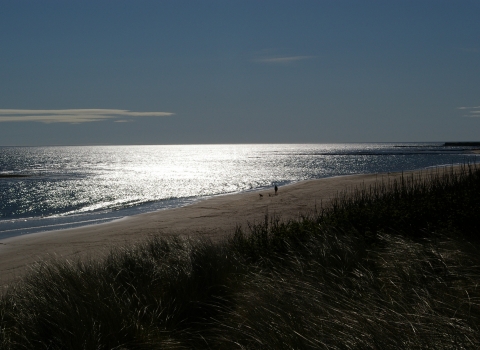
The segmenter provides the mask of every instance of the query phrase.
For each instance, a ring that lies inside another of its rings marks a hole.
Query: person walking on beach
[[[275,184],[274,188],[275,192],[275,195],[277,195],[278,188],[276,184]]]

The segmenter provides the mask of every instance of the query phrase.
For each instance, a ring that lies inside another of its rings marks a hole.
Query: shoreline
[[[245,190],[241,192],[224,193],[201,197],[197,197],[196,199],[176,206],[168,206],[148,211],[143,211],[141,209],[138,213],[130,214],[122,214],[123,211],[127,212],[131,211],[132,207],[122,209],[118,212],[119,216],[108,218],[90,220],[94,223],[82,224],[75,222],[56,225],[50,225],[51,229],[47,229],[35,231],[36,227],[31,228],[27,228],[24,230],[35,230],[32,232],[27,232],[4,237],[0,237],[0,247],[8,241],[13,241],[17,239],[22,239],[33,235],[50,234],[58,231],[67,232],[78,229],[86,229],[100,225],[107,225],[118,221],[125,220],[139,216],[152,214],[161,212],[165,210],[173,210],[189,206],[218,197],[225,197],[250,194],[255,193],[257,194],[268,191],[271,187],[265,187],[259,188]],[[323,178],[294,181],[278,186],[283,188],[304,182],[322,180],[332,178],[338,178],[352,176],[374,175],[372,174],[350,174],[346,175],[337,175]],[[429,170],[429,168],[408,171],[411,172],[425,170]],[[376,173],[380,175],[384,173]],[[443,168],[445,166],[439,166]]]
[[[112,249],[132,245],[154,235],[206,238],[214,241],[224,239],[234,233],[236,226],[245,227],[249,224],[263,222],[266,215],[284,220],[295,219],[313,213],[316,208],[327,205],[330,200],[343,191],[350,191],[359,186],[372,184],[379,180],[399,178],[403,172],[391,173],[355,174],[296,182],[280,187],[277,196],[272,188],[263,190],[213,196],[182,207],[162,210],[125,217],[104,223],[60,230],[39,232],[0,240],[0,285],[2,289],[26,273],[32,265],[39,261],[54,259],[98,259],[107,255]],[[435,168],[407,171],[402,174],[428,174],[447,167]]]
[[[27,236],[54,232],[59,231],[69,231],[75,229],[79,229],[98,226],[111,223],[132,217],[160,212],[166,210],[176,209],[188,206],[217,197],[257,193],[268,191],[269,187],[261,187],[237,192],[223,193],[205,196],[194,197],[181,199],[181,203],[174,205],[167,205],[167,206],[149,210],[139,209],[137,213],[131,209],[136,209],[145,205],[150,207],[151,203],[145,203],[139,206],[130,207],[111,212],[112,216],[106,216],[103,218],[93,218],[91,223],[81,224],[86,221],[75,221],[52,225],[45,226],[31,227],[2,231],[0,233],[0,248],[4,241],[17,238],[27,237]],[[337,175],[323,178],[293,181],[278,186],[283,188],[289,186],[302,182],[307,181],[338,177],[362,175],[369,175],[367,174],[351,174],[347,175]],[[22,233],[10,235],[3,237],[1,235],[3,232],[14,231],[22,231]],[[27,219],[32,220],[41,219],[33,217]],[[48,229],[41,229],[45,227],[51,227]]]

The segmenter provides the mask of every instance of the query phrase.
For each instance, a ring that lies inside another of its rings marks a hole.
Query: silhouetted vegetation
[[[105,261],[43,262],[20,283],[10,288],[0,300],[0,348],[5,349],[314,349],[480,348],[480,260],[478,227],[480,171],[472,166],[464,166],[460,171],[438,171],[427,177],[414,176],[382,182],[341,194],[332,204],[311,215],[287,222],[268,217],[260,224],[238,229],[235,235],[221,244],[188,239],[155,237],[144,244],[113,251]]]

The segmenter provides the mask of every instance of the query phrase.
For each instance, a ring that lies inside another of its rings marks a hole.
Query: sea
[[[479,155],[471,153],[472,147],[447,147],[440,143],[356,143],[328,144],[255,144],[207,145],[97,146],[25,147],[0,147],[0,239],[44,231],[48,231],[102,223],[138,214],[188,205],[214,196],[260,190],[289,184],[305,180],[357,174],[395,172],[477,162]]]

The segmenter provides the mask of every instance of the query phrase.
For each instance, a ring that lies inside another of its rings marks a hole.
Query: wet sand
[[[280,187],[276,196],[274,189],[213,197],[184,207],[159,211],[130,217],[107,223],[71,229],[37,233],[0,240],[0,291],[27,272],[34,262],[55,258],[74,260],[78,258],[100,258],[106,255],[113,247],[134,244],[153,235],[169,236],[174,235],[208,238],[214,240],[220,240],[234,233],[236,226],[246,227],[250,223],[262,223],[266,215],[284,220],[293,219],[313,213],[315,209],[325,205],[340,192],[350,190],[363,184],[368,186],[378,180],[391,180],[398,177],[400,173],[383,174],[353,175],[306,181]],[[422,174],[430,173],[423,169]]]

